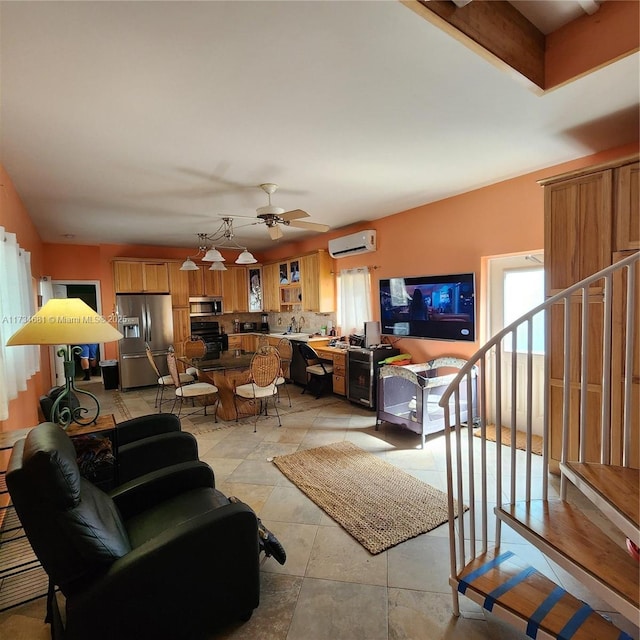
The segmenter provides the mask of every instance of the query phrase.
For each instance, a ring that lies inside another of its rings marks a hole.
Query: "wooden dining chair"
[[[178,373],[175,353],[171,348],[167,354],[167,364],[175,389],[175,397],[171,412],[173,413],[176,403],[179,402],[178,413],[179,418],[184,401],[190,399],[195,407],[195,399],[203,400],[204,415],[207,416],[207,410],[206,397],[215,395],[214,412],[214,419],[217,423],[217,408],[219,403],[218,388],[213,384],[202,382],[195,382],[188,384],[182,384],[180,381],[180,374]],[[196,409],[187,416],[196,413],[200,409]]]
[[[170,374],[166,375],[162,375],[159,370],[150,347],[148,343],[145,343],[145,351],[150,364],[152,367],[157,377],[157,388],[154,407],[158,408],[158,412],[162,412],[162,402],[169,402],[172,400],[163,400],[164,390],[167,386],[172,387],[174,384],[172,376]],[[190,373],[180,373],[179,375],[180,383],[184,385],[193,383],[196,379],[196,376]]]
[[[265,346],[256,351],[251,361],[250,368],[250,377],[247,383],[237,386],[234,391],[234,401],[236,412],[236,423],[238,419],[239,413],[238,399],[248,400],[253,408],[254,422],[254,432],[256,432],[258,417],[263,413],[268,416],[268,400],[273,398],[273,404],[278,420],[278,426],[282,425],[275,400],[278,392],[276,382],[280,369],[280,357],[276,348],[271,346]]]
[[[282,387],[286,392],[289,402],[289,407],[292,407],[291,398],[288,389],[287,380],[290,376],[290,366],[293,355],[293,347],[291,341],[285,337],[279,340],[276,348],[279,354],[280,360],[280,371],[276,383],[278,390],[278,399],[280,399],[280,388]]]
[[[203,358],[207,351],[206,343],[200,338],[191,337],[184,342],[183,350],[184,356],[191,359],[196,358]],[[197,381],[198,377],[198,370],[194,367],[188,367],[185,373],[192,375]]]

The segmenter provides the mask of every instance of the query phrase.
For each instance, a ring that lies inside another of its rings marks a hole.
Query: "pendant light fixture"
[[[202,254],[202,262],[212,262],[212,266],[208,270],[221,271],[227,270],[223,264],[226,260],[218,248],[223,249],[239,250],[240,253],[235,261],[236,264],[243,265],[256,263],[257,259],[249,252],[247,248],[240,245],[233,240],[234,235],[233,230],[233,223],[231,218],[223,218],[220,227],[212,234],[208,234],[198,233],[199,245],[197,254],[187,257],[179,269],[187,272],[200,269],[193,260]],[[209,242],[213,246],[207,246]]]

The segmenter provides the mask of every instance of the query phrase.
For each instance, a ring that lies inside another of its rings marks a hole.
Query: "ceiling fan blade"
[[[225,215],[221,215],[217,216],[217,219],[222,220],[225,218],[230,218],[247,219],[254,220],[255,222],[256,217],[254,216],[249,216],[233,214],[223,214]]]
[[[279,216],[283,221],[289,221],[307,217],[309,217],[309,213],[299,209],[287,211]]]
[[[284,235],[279,225],[273,225],[275,226],[268,227],[268,232],[272,240],[276,240],[280,238]]]
[[[329,225],[322,224],[304,221],[292,220],[286,222],[290,226],[298,228],[312,230],[318,232],[326,232],[330,229]]]

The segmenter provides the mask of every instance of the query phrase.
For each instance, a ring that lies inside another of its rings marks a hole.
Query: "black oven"
[[[377,403],[377,384],[380,361],[388,357],[400,354],[399,350],[394,348],[381,348],[373,349],[350,347],[348,351],[348,400],[363,405],[371,409],[376,409]]]
[[[218,322],[208,321],[191,321],[191,334],[192,338],[200,339],[204,341],[206,348],[205,358],[209,359],[219,357],[221,352],[228,350],[228,336],[220,331]]]

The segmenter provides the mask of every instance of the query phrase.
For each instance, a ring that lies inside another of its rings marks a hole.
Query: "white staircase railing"
[[[612,328],[616,326],[616,345],[622,347],[623,355],[615,353],[622,367],[622,438],[615,465],[638,468],[636,434],[632,425],[637,416],[633,396],[633,362],[635,353],[637,289],[636,273],[640,252],[637,252],[553,296],[496,334],[469,359],[442,396],[439,405],[444,408],[453,403],[455,414],[445,411],[451,579],[454,613],[459,614],[457,582],[465,567],[475,559],[486,555],[490,545],[499,549],[501,540],[501,518],[496,516],[494,538],[489,534],[492,517],[506,505],[535,500],[567,499],[567,484],[562,465],[568,462],[593,462],[593,454],[587,461],[587,441],[593,446],[594,420],[587,424],[588,406],[594,375],[587,353],[594,348],[594,321],[600,327],[601,371],[597,372],[601,391],[600,422],[596,439],[601,445],[599,465],[611,465]],[[550,473],[550,421],[549,414],[551,311],[552,305],[564,305],[563,333],[564,349],[561,384],[557,381],[558,371],[553,371],[556,387],[562,389],[564,401],[562,412],[561,480]],[[544,361],[544,415],[542,433],[542,457],[533,453],[534,431],[532,409],[535,404],[533,380],[533,327],[535,319],[545,312],[546,342]],[[476,436],[470,424],[460,421],[460,389],[466,386],[470,395],[473,370],[478,370]],[[568,399],[577,393],[575,365],[579,363],[579,407],[570,411]],[[618,610],[637,623],[637,606],[628,607],[625,602]],[[510,442],[508,452],[503,458],[502,425],[507,426]],[[517,432],[525,432],[524,452],[516,447]],[[491,420],[495,423],[495,443],[486,438]],[[463,517],[458,517],[458,504],[469,508]],[[574,312],[576,301],[581,303],[579,323]],[[511,367],[503,367],[503,359],[511,357]],[[516,367],[521,358],[527,359],[525,367]],[[581,353],[572,353],[572,345],[578,344]],[[601,304],[593,304],[595,291]],[[495,473],[495,484],[488,480]]]

